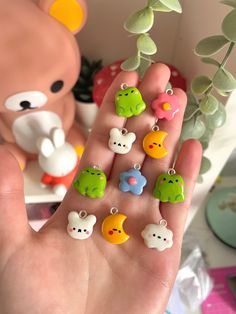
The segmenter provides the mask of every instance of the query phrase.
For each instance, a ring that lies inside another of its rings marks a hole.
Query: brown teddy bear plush
[[[62,128],[66,135],[66,140],[72,144],[78,151],[82,151],[84,143],[84,137],[79,127],[75,122],[75,102],[71,90],[77,79],[80,69],[80,54],[74,35],[79,32],[84,25],[87,17],[86,5],[84,0],[0,0],[0,135],[8,149],[13,153],[18,160],[23,170],[28,160],[37,157],[38,149],[36,144],[39,137],[48,136],[53,128]]]

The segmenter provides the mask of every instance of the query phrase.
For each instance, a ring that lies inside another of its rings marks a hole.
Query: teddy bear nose
[[[31,103],[28,101],[22,101],[21,100],[20,105],[23,109],[23,110],[28,109],[31,107]]]

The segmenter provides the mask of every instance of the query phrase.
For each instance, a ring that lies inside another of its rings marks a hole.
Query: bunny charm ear
[[[39,0],[39,5],[41,9],[61,23],[71,32],[74,34],[78,33],[82,28],[84,25],[86,21],[87,16],[87,12],[86,5],[84,0]]]

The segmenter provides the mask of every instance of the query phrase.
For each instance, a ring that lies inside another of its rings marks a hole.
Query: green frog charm
[[[141,114],[146,108],[146,105],[142,98],[142,96],[139,90],[135,87],[129,87],[125,84],[121,84],[121,89],[116,92],[115,98],[116,112],[118,116],[129,118],[133,116],[137,116]]]
[[[104,196],[104,192],[106,185],[107,181],[105,173],[102,170],[95,166],[96,167],[87,167],[81,171],[76,179],[73,184],[75,188],[81,195],[86,196],[92,198],[101,198]]]
[[[174,203],[183,202],[184,200],[184,182],[183,178],[179,175],[172,169],[167,172],[169,173],[162,174],[157,178],[155,186],[153,193],[154,197],[158,199],[162,202],[167,202]]]

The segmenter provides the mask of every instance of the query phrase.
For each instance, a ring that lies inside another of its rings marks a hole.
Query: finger
[[[0,242],[1,246],[11,247],[11,244],[15,243],[21,240],[26,234],[30,230],[28,223],[24,201],[23,179],[22,172],[19,167],[18,163],[11,153],[2,146],[0,146],[0,213],[1,218],[0,221]]]
[[[123,128],[126,119],[115,114],[115,94],[120,88],[121,84],[125,82],[131,86],[136,86],[138,79],[137,73],[133,72],[121,72],[113,82],[108,91],[105,97],[102,105],[99,111],[98,115],[91,133],[86,144],[85,150],[82,159],[80,163],[80,170],[86,166],[97,165],[106,173],[108,177],[113,163],[114,153],[108,147],[109,133],[112,128]]]
[[[135,163],[142,165],[145,158],[145,154],[142,148],[142,142],[144,137],[151,129],[155,122],[155,118],[152,109],[150,108],[150,104],[159,93],[164,92],[165,89],[170,77],[170,70],[166,65],[162,64],[153,64],[148,70],[144,78],[139,86],[139,89],[148,108],[140,115],[127,120],[125,127],[128,131],[133,131],[136,135],[136,140],[132,147],[131,151],[128,154],[116,156],[112,172],[112,177],[116,180],[120,172],[128,169],[132,167]]]
[[[174,117],[171,121],[165,120],[167,119],[159,120],[157,124],[160,130],[167,132],[168,134],[163,144],[168,151],[168,155],[163,158],[158,159],[154,159],[148,156],[146,157],[143,168],[143,173],[148,179],[149,184],[147,188],[149,192],[153,190],[156,179],[162,172],[166,172],[169,168],[173,166],[173,164],[177,151],[177,147],[181,131],[184,113],[187,101],[186,94],[182,90],[178,89],[174,89],[174,94],[179,97],[180,105],[180,110]]]
[[[168,227],[173,231],[175,239],[180,242],[182,241],[182,236],[184,231],[184,227],[191,201],[193,191],[198,174],[201,163],[202,151],[202,147],[199,141],[193,140],[187,140],[183,145],[178,156],[175,169],[177,174],[181,175],[183,177],[185,184],[184,190],[185,198],[184,202],[174,204],[170,203],[160,203],[160,211],[162,216],[168,223]]]

